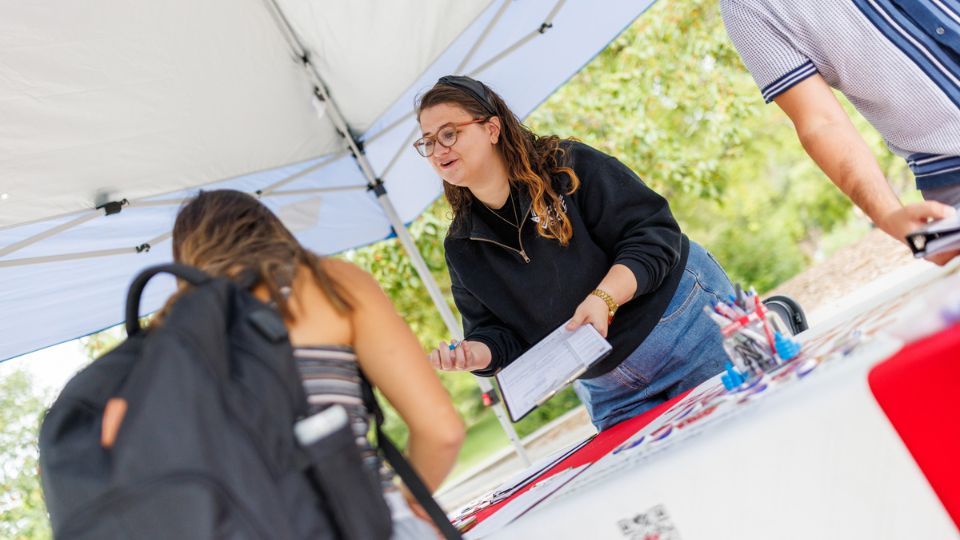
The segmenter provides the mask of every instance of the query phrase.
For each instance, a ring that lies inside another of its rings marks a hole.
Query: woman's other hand
[[[591,294],[586,297],[577,308],[574,314],[566,326],[567,330],[572,331],[585,324],[592,324],[604,339],[607,337],[609,322],[609,316],[610,310],[604,300],[595,295]]]
[[[427,356],[435,369],[446,371],[470,371],[483,369],[489,366],[492,358],[490,350],[486,344],[476,341],[463,341],[456,343],[453,349],[445,342],[441,341],[438,347]]]

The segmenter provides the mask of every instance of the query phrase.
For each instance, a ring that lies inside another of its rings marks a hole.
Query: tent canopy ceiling
[[[170,259],[169,233],[179,203],[200,188],[224,187],[259,193],[309,248],[328,254],[383,239],[392,229],[333,119],[342,116],[351,136],[362,142],[374,175],[382,179],[402,221],[410,222],[441,193],[438,178],[409,146],[418,130],[412,115],[413,99],[443,74],[466,73],[485,81],[504,96],[518,114],[525,116],[647,8],[653,0],[604,2],[601,8],[585,2],[461,1],[430,0],[323,2],[315,0],[189,0],[68,3],[45,1],[0,3],[0,283],[0,360],[116,325],[121,320],[124,289],[137,269]],[[148,288],[144,309],[156,309],[171,291],[169,283]],[[119,214],[108,215],[94,208],[105,201],[126,201]],[[316,85],[322,84],[331,99],[319,101]]]
[[[313,103],[313,87],[267,4],[260,0],[163,1],[96,2],[19,2],[0,17],[0,70],[0,154],[6,198],[0,218],[0,227],[93,208],[104,195],[138,199],[307,160],[343,149],[342,139]],[[449,3],[443,0],[319,2],[283,0],[278,4],[292,22],[345,117],[356,132],[364,132],[477,16],[490,1]]]

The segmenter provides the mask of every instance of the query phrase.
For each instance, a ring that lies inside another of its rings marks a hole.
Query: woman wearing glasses
[[[666,200],[641,182],[636,174],[616,159],[582,143],[531,133],[491,88],[465,76],[444,77],[418,100],[417,114],[423,136],[414,145],[439,174],[455,217],[444,244],[454,298],[463,318],[465,339],[452,350],[444,342],[428,356],[437,370],[467,370],[489,377],[565,322],[570,329],[590,323],[614,346],[611,354],[592,367],[573,385],[599,430],[644,412],[720,372],[726,358],[715,324],[703,315],[703,308],[734,292],[723,269],[703,248],[685,237],[672,215]]]

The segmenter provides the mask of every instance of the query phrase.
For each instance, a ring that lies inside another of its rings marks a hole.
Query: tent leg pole
[[[308,75],[315,84],[314,95],[325,104],[331,121],[343,137],[348,149],[353,156],[368,182],[368,186],[376,195],[378,200],[402,245],[409,255],[414,266],[440,313],[451,335],[458,339],[463,338],[459,326],[418,250],[388,196],[382,182],[375,173],[357,139],[352,135],[348,125],[335,101],[331,96],[316,66],[311,63],[309,55],[276,0],[271,0],[269,3],[291,45],[304,62]],[[504,431],[510,440],[517,454],[525,466],[530,466],[531,462],[504,409],[501,399],[493,408]],[[484,378],[475,377],[483,393],[493,389],[491,383]]]
[[[462,334],[454,316],[431,273],[390,200],[385,190],[381,189],[377,191],[377,198],[396,234],[441,315],[451,336],[462,340]],[[511,422],[507,416],[503,406],[504,402],[500,401],[492,407],[505,433],[509,439],[516,453],[525,466],[529,466],[531,462]],[[488,392],[494,388],[487,378],[474,377],[477,383],[483,392]]]

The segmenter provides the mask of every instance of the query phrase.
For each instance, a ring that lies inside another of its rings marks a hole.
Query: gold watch
[[[598,297],[604,301],[607,305],[609,311],[608,316],[608,322],[613,320],[615,314],[619,307],[619,306],[609,294],[601,289],[598,288],[593,290],[590,294]]]

